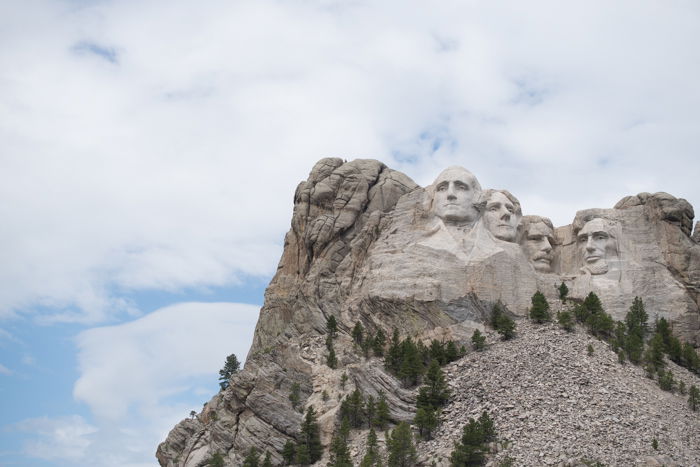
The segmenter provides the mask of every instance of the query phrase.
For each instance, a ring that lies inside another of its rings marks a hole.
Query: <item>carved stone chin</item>
[[[589,273],[592,275],[601,275],[605,274],[609,271],[609,267],[605,259],[600,259],[586,265],[581,268],[581,272],[585,274],[585,273]]]

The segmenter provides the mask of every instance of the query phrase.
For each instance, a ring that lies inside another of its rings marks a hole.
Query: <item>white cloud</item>
[[[258,306],[230,303],[184,303],[163,308],[126,324],[95,328],[80,333],[77,338],[80,377],[73,388],[77,400],[87,403],[94,414],[101,418],[119,420],[132,417],[132,411],[137,413],[157,407],[165,398],[200,389],[200,377],[210,377],[214,383],[227,355],[234,353],[243,361],[250,346],[259,310]]]
[[[216,0],[204,7],[188,2],[60,2],[34,0],[0,7],[0,41],[14,45],[0,49],[0,138],[2,142],[0,196],[14,202],[1,204],[3,265],[0,269],[0,316],[26,312],[41,304],[50,319],[96,322],[137,310],[118,296],[120,291],[231,285],[247,275],[266,276],[273,274],[289,219],[294,188],[320,156],[377,157],[426,185],[445,165],[464,164],[487,186],[507,188],[522,200],[525,212],[551,216],[558,225],[570,222],[576,209],[608,206],[630,192],[665,190],[699,204],[697,141],[700,67],[693,45],[700,40],[700,7],[690,2],[530,2],[380,2]]]
[[[5,366],[2,364],[0,364],[0,374],[5,375],[11,375],[13,372]]]
[[[33,434],[25,449],[27,456],[68,461],[71,466],[114,467],[156,465],[154,454],[158,443],[164,440],[170,429],[193,409],[197,409],[214,394],[218,386],[218,371],[223,365],[227,355],[234,353],[243,361],[252,341],[253,331],[259,310],[257,306],[232,303],[184,303],[163,308],[126,324],[94,328],[80,333],[76,338],[80,376],[74,386],[74,398],[88,405],[95,419],[88,423],[78,415],[51,419],[47,417],[23,421],[14,428]]]
[[[11,427],[17,430],[31,433],[35,438],[27,442],[23,448],[24,452],[31,457],[36,457],[48,460],[66,460],[80,462],[85,456],[87,449],[93,443],[89,436],[97,432],[97,428],[91,425],[78,415],[56,418],[43,417],[27,419]]]

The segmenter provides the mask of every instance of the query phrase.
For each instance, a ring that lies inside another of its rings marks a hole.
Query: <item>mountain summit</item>
[[[579,210],[570,225],[555,228],[546,216],[523,215],[519,200],[508,191],[482,188],[476,176],[462,167],[446,168],[429,187],[422,188],[405,175],[375,160],[326,158],[318,162],[294,193],[294,212],[277,272],[269,285],[245,365],[200,412],[176,425],[156,453],[160,466],[253,465],[256,451],[275,465],[377,465],[376,458],[391,465],[468,465],[471,453],[492,465],[699,465],[700,416],[687,406],[688,390],[700,386],[698,357],[693,348],[700,345],[700,239],[691,204],[666,193],[643,193],[623,198],[613,208]],[[482,435],[492,422],[496,432],[470,451],[466,432],[483,422]],[[410,442],[419,436],[418,450],[401,463],[386,453]],[[407,439],[403,422],[414,423]],[[635,324],[641,310],[649,319]]]

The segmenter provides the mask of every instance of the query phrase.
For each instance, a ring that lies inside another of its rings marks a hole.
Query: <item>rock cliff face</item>
[[[697,229],[692,234],[693,208],[685,201],[664,193],[629,195],[611,209],[591,209],[576,213],[571,225],[555,228],[545,216],[523,216],[519,201],[506,190],[483,190],[475,176],[462,168],[447,168],[430,187],[421,188],[406,176],[375,160],[321,159],[294,193],[294,213],[277,272],[269,285],[244,370],[233,377],[230,387],[214,396],[195,419],[180,422],[158,448],[157,457],[162,466],[202,466],[215,451],[224,454],[227,464],[239,465],[250,446],[269,451],[276,462],[285,443],[298,433],[302,414],[291,406],[288,396],[294,383],[301,385],[301,407],[313,405],[319,413],[323,441],[327,444],[334,428],[339,397],[360,386],[366,394],[386,393],[394,421],[412,419],[416,392],[402,388],[377,359],[363,360],[353,348],[350,331],[358,320],[371,332],[381,329],[389,336],[395,327],[404,335],[467,342],[474,329],[484,330],[484,321],[494,302],[501,302],[512,316],[525,316],[533,293],[540,289],[551,303],[558,304],[556,286],[565,281],[573,297],[583,299],[591,290],[599,295],[607,312],[622,320],[635,295],[643,298],[650,316],[667,317],[673,324],[675,333],[697,346],[700,342],[700,248]],[[326,367],[325,324],[329,316],[336,317],[340,330],[335,346],[339,361],[337,371]],[[344,372],[350,379],[343,390],[339,381]]]

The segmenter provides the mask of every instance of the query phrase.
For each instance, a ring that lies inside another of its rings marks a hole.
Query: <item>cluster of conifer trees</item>
[[[477,420],[470,418],[468,423],[463,429],[463,434],[459,443],[455,443],[455,448],[451,454],[450,461],[452,467],[457,467],[476,466],[483,465],[485,461],[485,455],[489,452],[487,444],[496,440],[496,432],[494,424],[488,413],[485,410]]]
[[[420,383],[430,364],[434,360],[441,366],[456,360],[465,354],[466,350],[463,346],[458,350],[455,342],[451,340],[444,342],[433,340],[429,346],[424,345],[421,341],[414,341],[410,336],[401,340],[397,329],[395,329],[388,349],[385,356],[385,368],[402,382],[405,387],[413,387]]]
[[[690,343],[683,343],[673,335],[670,324],[663,318],[657,319],[651,331],[642,299],[636,296],[624,321],[616,321],[605,311],[596,293],[590,293],[585,299],[557,313],[556,319],[560,326],[568,331],[574,331],[576,322],[585,326],[589,333],[609,343],[621,363],[628,361],[637,365],[643,364],[649,377],[656,378],[663,389],[687,393],[684,384],[676,382],[671,371],[666,369],[664,357],[700,375],[700,358]],[[430,439],[439,422],[439,412],[449,399],[450,395],[441,367],[463,356],[466,352],[463,346],[458,350],[454,341],[441,342],[434,339],[428,346],[409,337],[402,340],[396,328],[388,342],[383,331],[369,334],[359,321],[352,330],[353,341],[366,357],[385,357],[385,368],[408,388],[421,384],[416,401],[416,413],[413,423],[424,440]],[[375,398],[357,388],[342,400],[338,414],[338,426],[331,442],[329,467],[353,467],[347,443],[352,429],[369,428],[366,453],[359,467],[383,466],[375,429],[384,430],[390,422],[389,407],[384,393]],[[478,420],[471,419],[464,427],[462,437],[451,454],[450,462],[453,467],[483,465],[489,444],[497,439],[494,424],[486,411]],[[286,464],[310,465],[320,459],[323,451],[315,409],[309,406],[296,442],[289,441],[281,452]],[[404,421],[386,433],[388,467],[414,465],[417,459],[411,426]],[[489,324],[506,340],[514,338],[516,325],[498,302],[492,309]],[[551,322],[553,318],[545,295],[538,291],[532,296],[529,317],[535,323]],[[339,328],[334,316],[327,319],[327,365],[335,369],[338,364],[333,345]],[[252,447],[243,465],[249,467],[267,467],[271,465],[268,453],[262,461],[261,454]],[[700,390],[693,385],[688,390],[688,405],[693,410],[700,410]],[[475,350],[483,350],[486,338],[476,330],[471,340]],[[290,397],[293,407],[299,404],[299,384],[293,387]],[[558,289],[561,300],[566,303],[568,290],[563,282]],[[347,377],[344,373],[343,386]]]
[[[613,351],[617,353],[620,364],[628,361],[636,365],[643,365],[649,378],[656,379],[662,389],[673,392],[677,390],[683,395],[688,394],[688,406],[695,411],[700,407],[700,390],[693,384],[688,390],[683,381],[676,381],[671,370],[666,368],[665,355],[670,360],[696,374],[700,374],[700,358],[690,342],[682,342],[673,334],[670,323],[663,317],[655,320],[653,331],[649,327],[648,316],[641,298],[636,296],[623,321],[616,321],[605,311],[599,298],[595,293],[591,292],[582,302],[574,305],[572,311],[564,310],[558,313],[557,320],[562,328],[572,332],[575,326],[573,319],[586,327],[589,333],[608,343]],[[551,321],[548,302],[542,293],[538,291],[531,298],[532,306],[529,311],[530,319],[538,324]],[[563,283],[558,287],[560,299],[566,304],[568,292],[567,286]]]
[[[302,422],[300,432],[295,443],[291,440],[286,443],[283,449],[282,456],[287,466],[288,465],[296,464],[301,465],[310,465],[322,458],[323,448],[320,437],[320,428],[317,419],[317,415],[313,406],[309,406]]]

